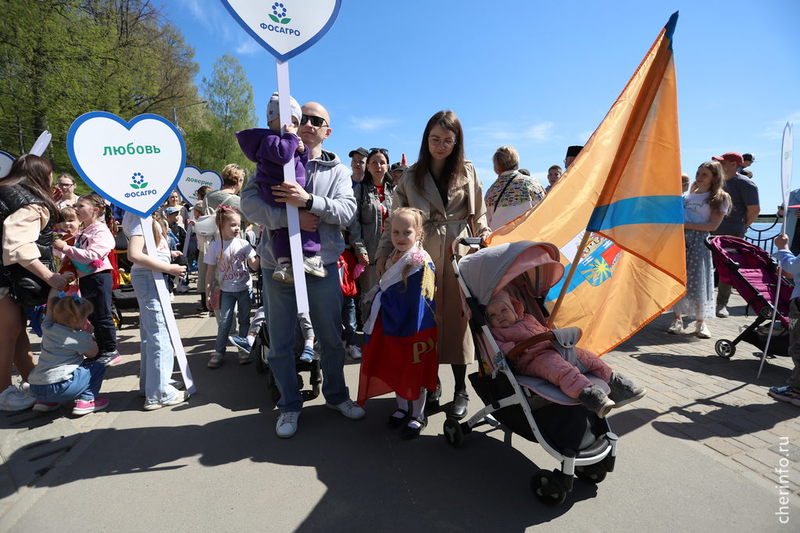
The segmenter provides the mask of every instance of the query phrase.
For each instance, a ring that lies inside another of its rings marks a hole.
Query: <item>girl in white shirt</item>
[[[241,216],[235,208],[220,204],[216,212],[216,222],[219,229],[220,238],[210,244],[204,256],[206,267],[206,287],[205,292],[208,299],[209,308],[213,307],[211,301],[214,296],[211,289],[211,281],[216,278],[220,289],[218,332],[214,352],[208,363],[208,368],[218,368],[222,363],[228,336],[233,320],[234,308],[238,307],[239,328],[237,333],[241,337],[246,337],[249,329],[251,304],[250,295],[252,284],[248,266],[255,270],[260,266],[254,249],[241,235]],[[248,353],[243,352],[238,361],[242,364],[250,362],[250,357]]]

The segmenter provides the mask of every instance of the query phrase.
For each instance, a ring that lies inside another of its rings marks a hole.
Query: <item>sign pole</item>
[[[788,200],[790,189],[792,166],[792,149],[793,145],[792,126],[787,122],[783,132],[781,154],[781,182],[784,210],[784,214],[788,213]],[[780,264],[778,266],[778,279],[776,285],[776,292],[773,301],[773,311],[768,335],[762,355],[756,379],[760,378],[769,348],[772,337],[779,302],[782,277],[782,268]],[[786,216],[784,216],[781,233],[785,233],[786,229]]]
[[[196,390],[188,363],[171,304],[163,273],[156,271],[152,271],[160,302],[174,350],[187,391],[191,394],[195,394]],[[153,230],[153,218],[149,216],[144,218],[140,217],[147,253],[152,258],[159,261]],[[153,379],[148,373],[147,379]]]
[[[294,283],[297,308],[298,313],[308,312],[309,308],[299,223],[299,213],[297,207],[287,203],[286,206]],[[276,59],[277,81],[279,97],[279,106],[281,127],[291,123],[291,112],[288,61],[281,61]],[[295,169],[294,162],[290,161],[283,166],[284,182],[296,183]]]

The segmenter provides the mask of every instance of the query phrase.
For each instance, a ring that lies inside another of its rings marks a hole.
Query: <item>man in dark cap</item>
[[[719,156],[713,156],[713,160],[720,162],[724,172],[724,189],[731,196],[732,208],[713,235],[731,235],[739,237],[744,237],[748,227],[755,221],[760,211],[758,187],[753,181],[737,172],[744,162],[742,155],[735,152],[729,152]],[[718,317],[725,318],[729,316],[727,306],[731,292],[731,286],[719,281],[716,305],[716,313]]]
[[[391,165],[390,173],[392,177],[395,186],[399,185],[402,174],[406,171],[408,167],[400,162],[397,162]]]
[[[578,145],[568,146],[564,162],[565,166],[565,171],[567,170],[583,148],[583,146]]]
[[[360,183],[363,179],[365,175],[366,163],[368,152],[365,148],[361,147],[350,151],[348,155],[351,159],[352,181],[355,183]]]
[[[749,178],[753,179],[753,173],[747,168],[750,166],[756,161],[753,155],[749,153],[744,153],[746,154],[742,154],[743,163],[741,167],[739,168],[738,172],[743,175],[747,176]]]

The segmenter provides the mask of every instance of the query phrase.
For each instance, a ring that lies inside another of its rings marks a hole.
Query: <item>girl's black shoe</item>
[[[394,429],[399,427],[408,420],[409,413],[406,410],[397,408],[387,421],[387,428]],[[395,416],[400,413],[404,416],[400,417]]]
[[[409,420],[407,425],[402,428],[401,437],[404,440],[411,440],[418,437],[427,424],[427,417],[411,417]]]

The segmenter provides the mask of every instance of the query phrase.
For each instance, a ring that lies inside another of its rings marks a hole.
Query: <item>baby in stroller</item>
[[[524,313],[523,305],[503,289],[493,296],[486,308],[486,314],[491,332],[516,373],[543,378],[558,386],[562,392],[576,400],[603,419],[612,408],[630,403],[643,397],[646,391],[612,369],[591,351],[575,347],[576,355],[582,369],[565,360],[549,341],[544,339],[521,351],[512,349],[519,343],[549,331],[532,315]],[[589,380],[581,371],[590,372],[610,385],[610,395]]]

